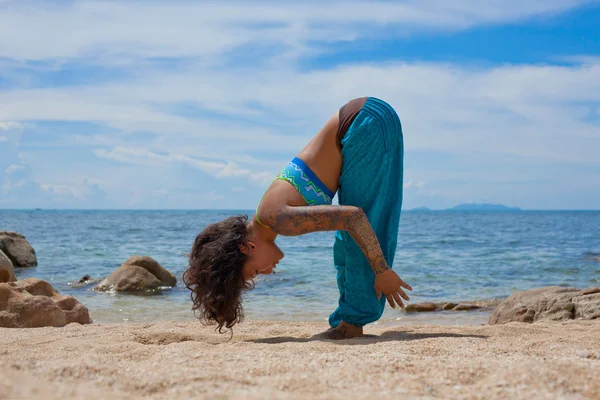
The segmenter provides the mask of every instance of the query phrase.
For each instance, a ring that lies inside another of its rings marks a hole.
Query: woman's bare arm
[[[395,308],[395,304],[405,307],[401,299],[410,300],[402,288],[412,290],[411,286],[405,283],[388,265],[383,255],[379,242],[365,213],[360,208],[351,206],[283,206],[269,212],[267,220],[268,224],[276,233],[287,236],[294,236],[319,231],[343,230],[348,232],[364,253],[375,274],[375,288],[378,298],[384,293],[391,307]]]
[[[348,232],[362,250],[376,275],[389,269],[374,231],[364,212],[359,207],[349,206],[333,206],[283,206],[269,212],[267,223],[276,233],[286,236],[294,236],[319,231],[343,230]]]

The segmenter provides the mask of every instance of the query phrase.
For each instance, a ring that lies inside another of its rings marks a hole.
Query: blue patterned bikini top
[[[282,170],[276,179],[285,180],[294,186],[309,206],[318,205],[331,205],[334,193],[329,190],[307,165],[300,159],[296,157]]]
[[[274,180],[285,180],[295,187],[306,202],[308,206],[323,205],[331,205],[334,194],[322,182],[314,173],[303,161],[296,157],[286,166]],[[262,198],[257,207],[255,217],[258,223],[270,229],[270,227],[262,223],[258,217],[258,209],[262,200]]]

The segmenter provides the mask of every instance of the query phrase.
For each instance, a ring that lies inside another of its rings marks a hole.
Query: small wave
[[[138,228],[130,228],[123,230],[122,234],[123,233],[126,234],[135,233],[144,232],[145,230],[146,229]]]
[[[469,239],[441,239],[433,242],[434,244],[449,245],[458,245],[473,244],[477,244],[477,242],[473,240]]]

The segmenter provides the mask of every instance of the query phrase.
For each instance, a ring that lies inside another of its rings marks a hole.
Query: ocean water
[[[25,235],[36,251],[39,265],[35,268],[17,270],[17,278],[38,277],[49,282],[63,294],[71,295],[87,306],[95,323],[147,322],[161,320],[194,320],[189,292],[181,281],[187,259],[180,253],[189,252],[195,236],[208,224],[234,214],[252,214],[250,211],[123,211],[0,210],[0,230],[16,231]],[[404,211],[401,218],[398,246],[394,268],[413,288],[410,302],[491,300],[505,298],[515,291],[550,285],[582,287],[600,286],[600,211],[453,212],[449,211],[416,212]],[[286,256],[276,268],[277,274],[259,277],[254,290],[245,294],[244,305],[246,319],[313,321],[325,321],[337,305],[336,272],[332,263],[333,232],[322,232],[296,237],[281,237],[276,240]],[[93,292],[90,286],[77,288],[69,284],[87,274],[97,279],[107,276],[133,254],[151,256],[177,276],[178,286],[154,296]],[[379,324],[441,323],[445,324],[466,323],[478,324],[487,322],[489,311],[410,314],[388,306]]]

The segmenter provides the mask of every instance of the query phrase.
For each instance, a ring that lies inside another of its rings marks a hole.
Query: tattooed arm
[[[294,236],[319,231],[343,230],[348,232],[362,250],[376,275],[389,269],[382,252],[380,245],[371,225],[361,208],[350,206],[285,206],[270,211],[267,221],[272,230],[279,234],[286,236]]]
[[[379,242],[365,213],[360,208],[351,206],[283,206],[269,212],[267,223],[276,233],[287,236],[294,236],[319,231],[343,230],[348,232],[364,253],[375,274],[375,288],[378,298],[385,294],[390,306],[394,308],[396,303],[401,307],[405,306],[401,299],[410,300],[401,287],[412,290],[411,286],[405,283],[388,265],[383,255]]]

